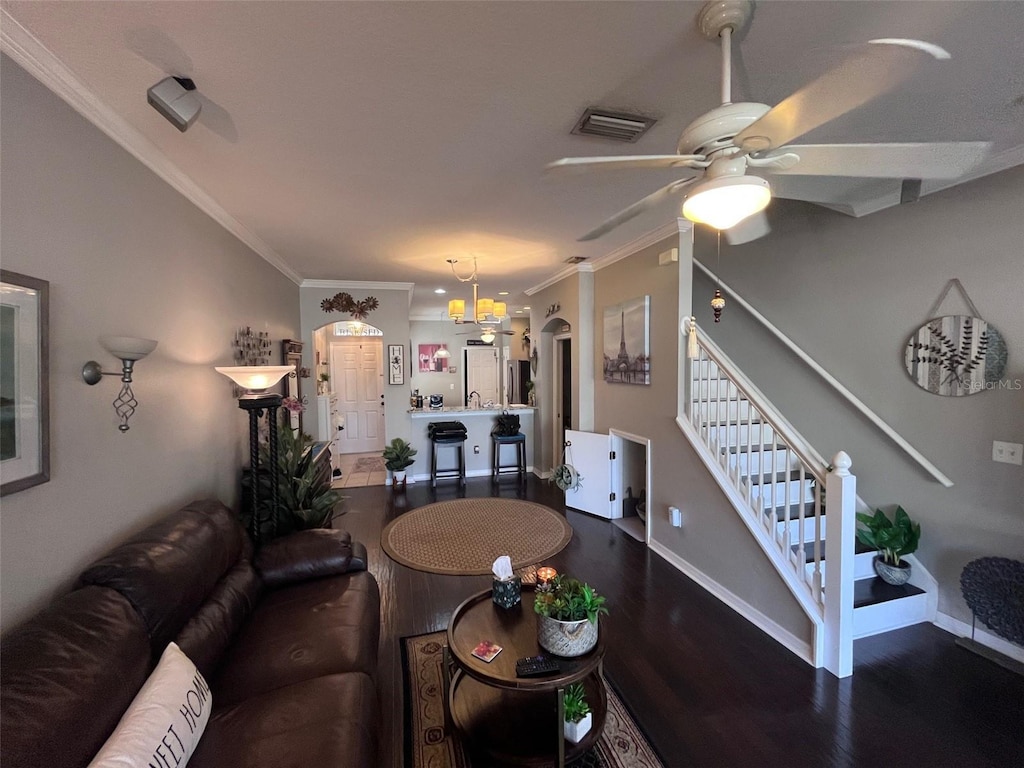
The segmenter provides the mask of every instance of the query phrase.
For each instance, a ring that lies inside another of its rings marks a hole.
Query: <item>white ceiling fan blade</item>
[[[730,245],[738,245],[750,242],[769,234],[771,230],[766,214],[762,211],[748,217],[731,228],[724,230],[725,236]]]
[[[916,40],[886,39],[871,41],[831,70],[789,96],[756,121],[735,136],[734,143],[749,152],[758,152],[780,147],[895,88],[910,78],[922,67],[931,62],[951,58],[946,51],[932,44]]]
[[[586,241],[598,238],[623,223],[661,202],[696,179],[694,177],[689,179],[677,180],[654,192],[616,214],[608,219],[595,229],[580,237],[577,241]]]
[[[784,152],[799,155],[799,161],[791,166],[770,169],[773,175],[837,176],[845,177],[943,179],[959,178],[984,159],[991,147],[990,142],[946,142],[940,143],[837,144],[831,145],[791,145],[779,149]]]
[[[674,154],[671,155],[623,156],[564,158],[546,165],[546,169],[554,171],[573,172],[581,172],[595,170],[603,170],[651,168],[701,167],[705,157],[701,155],[686,155]]]

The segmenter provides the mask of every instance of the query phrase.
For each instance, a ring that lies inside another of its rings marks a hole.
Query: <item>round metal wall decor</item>
[[[1007,347],[1000,332],[979,317],[968,315],[948,315],[929,320],[910,336],[905,349],[905,364],[909,375],[917,385],[934,394],[956,397],[970,395],[997,387],[1005,372],[1007,361]]]

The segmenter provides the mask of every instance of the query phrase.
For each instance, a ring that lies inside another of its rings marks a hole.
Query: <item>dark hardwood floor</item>
[[[565,515],[575,531],[572,541],[550,564],[588,581],[609,598],[610,615],[601,622],[607,645],[605,673],[669,768],[688,766],[868,766],[1024,766],[1024,679],[954,645],[954,637],[928,623],[855,642],[855,675],[842,681],[807,665],[611,523],[568,510]],[[343,514],[334,523],[367,545],[371,569],[381,585],[382,613],[379,684],[383,717],[381,767],[403,767],[400,638],[446,628],[451,610],[469,594],[490,587],[489,577],[457,577],[421,573],[392,562],[379,546],[381,528],[401,513],[434,501],[459,497],[520,496],[565,511],[561,491],[531,476],[523,487],[508,477],[493,494],[490,479],[470,480],[464,491],[449,480],[433,491],[426,482],[412,485],[402,494],[383,487],[344,489]]]

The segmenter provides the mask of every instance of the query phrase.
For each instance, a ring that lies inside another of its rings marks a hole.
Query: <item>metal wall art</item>
[[[983,319],[957,279],[951,279],[928,314],[934,315],[952,286],[958,289],[972,313],[932,317],[912,334],[906,343],[904,360],[907,372],[917,385],[934,394],[956,397],[969,395],[996,388],[1006,371],[1008,353],[1006,344],[1000,332]]]
[[[379,308],[379,302],[374,296],[369,296],[359,302],[346,292],[339,292],[335,296],[325,299],[321,303],[321,309],[325,312],[348,312],[354,320],[364,320],[370,312]]]

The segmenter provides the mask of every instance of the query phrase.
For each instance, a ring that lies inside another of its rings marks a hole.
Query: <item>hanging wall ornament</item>
[[[720,289],[716,289],[714,296],[710,302],[714,315],[714,322],[716,323],[720,322],[721,315],[722,311],[726,304],[726,301],[722,295]]]
[[[907,372],[917,385],[935,394],[954,397],[969,395],[998,387],[1006,369],[1007,359],[1007,347],[1001,333],[983,319],[957,278],[949,281],[928,314],[930,319],[913,333],[908,340],[905,349],[905,364]],[[938,315],[939,308],[952,286],[957,288],[972,314]]]

